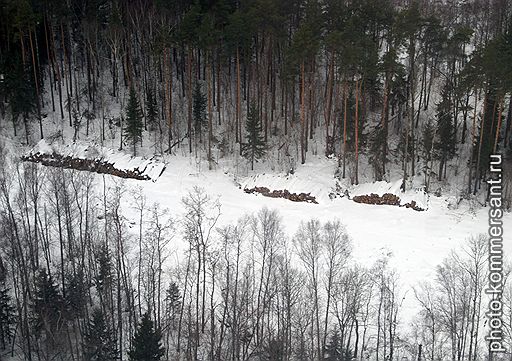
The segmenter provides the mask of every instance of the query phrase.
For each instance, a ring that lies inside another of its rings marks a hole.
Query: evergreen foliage
[[[331,336],[330,335],[329,342],[325,345],[324,357],[323,359],[327,361],[343,361],[343,351],[340,337],[338,329],[335,329]]]
[[[133,87],[130,88],[129,97],[128,103],[126,109],[126,122],[125,126],[123,130],[125,139],[129,141],[133,148],[133,154],[136,155],[136,147],[137,143],[141,142],[142,138],[143,124],[143,114],[138,100],[137,95]]]
[[[193,96],[193,118],[196,134],[198,134],[200,142],[202,142],[202,134],[203,130],[207,125],[206,109],[207,105],[207,100],[199,82],[196,82],[194,87]]]
[[[247,141],[242,146],[242,154],[245,158],[249,160],[251,165],[251,170],[255,169],[254,168],[254,161],[262,158],[265,154],[266,150],[266,146],[262,132],[262,128],[257,109],[255,104],[253,102],[249,109],[247,116],[246,129],[247,137]]]
[[[166,310],[169,321],[172,328],[175,328],[176,324],[176,320],[180,311],[181,305],[181,300],[182,296],[178,286],[175,282],[172,282],[166,292],[166,297],[165,297],[167,309]]]
[[[156,97],[152,89],[151,88],[147,90],[146,111],[146,117],[148,126],[150,131],[154,131],[156,128],[158,124],[158,106],[157,102]]]
[[[326,344],[324,354],[324,360],[329,361],[349,361],[353,360],[353,352],[342,344],[342,340],[339,332],[337,328],[336,328],[329,338],[329,342]]]
[[[94,277],[95,285],[99,292],[101,293],[108,289],[112,285],[113,277],[113,266],[110,254],[107,247],[101,247],[97,254],[96,259],[98,270],[96,276]]]
[[[6,288],[4,283],[0,283],[0,350],[4,350],[8,347],[9,343],[14,335],[15,313],[15,309],[12,303],[8,288]]]
[[[114,333],[109,326],[109,323],[102,310],[96,307],[93,311],[85,332],[83,348],[84,361],[112,361],[118,359],[119,357]]]
[[[52,276],[47,274],[46,269],[41,269],[36,277],[35,282],[34,299],[32,307],[33,313],[33,325],[36,332],[38,334],[42,331],[49,333],[53,333],[59,329],[62,324],[63,320],[62,314],[65,308],[62,296],[59,291],[57,286],[54,282]]]
[[[141,321],[136,331],[132,341],[132,346],[128,353],[129,359],[132,361],[160,361],[166,351],[161,344],[161,335],[159,330],[155,330],[154,324],[147,311],[142,317]]]
[[[447,162],[455,156],[456,145],[455,132],[455,126],[452,113],[453,104],[450,92],[449,84],[447,83],[442,90],[441,99],[437,106],[436,121],[436,141],[434,144],[435,153],[436,157],[439,161],[439,171],[438,176],[440,180],[443,178],[444,168]]]

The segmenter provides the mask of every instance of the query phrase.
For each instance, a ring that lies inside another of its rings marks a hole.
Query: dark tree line
[[[66,1],[2,0],[0,33],[1,113],[13,134],[24,133],[26,144],[52,130],[51,118],[75,128],[75,138],[101,133],[102,142],[117,137],[136,152],[140,140],[149,139],[156,153],[173,152],[179,147],[205,155],[212,168],[220,156],[242,153],[252,133],[244,131],[254,105],[267,152],[252,152],[248,159],[276,157],[289,169],[297,161],[304,163],[308,154],[334,155],[339,159],[340,175],[358,184],[361,163],[371,165],[374,180],[390,179],[398,171],[403,175],[404,189],[413,176],[423,176],[427,188],[433,179],[443,180],[464,166],[468,194],[477,192],[487,169],[489,153],[510,149],[511,140],[511,5],[509,0],[435,1],[366,0],[362,1],[315,0],[122,1],[116,0]],[[145,111],[132,123],[134,96]],[[110,104],[121,104],[122,114],[110,113]]]

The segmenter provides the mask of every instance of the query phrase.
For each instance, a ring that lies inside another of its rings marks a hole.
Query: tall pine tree
[[[130,88],[129,98],[126,110],[126,124],[123,130],[125,138],[130,142],[133,147],[133,154],[136,155],[136,144],[142,140],[143,121],[142,123],[143,116],[141,108],[135,91],[133,87]]]
[[[168,320],[170,329],[176,329],[176,320],[180,310],[181,306],[181,293],[178,286],[175,282],[172,282],[166,292],[166,299],[165,297],[166,305],[166,313]]]
[[[146,108],[146,114],[147,124],[149,127],[150,132],[155,130],[157,125],[159,125],[158,118],[158,107],[156,97],[154,94],[153,89],[149,88],[147,93]],[[160,127],[160,131],[161,133],[161,129]]]
[[[136,331],[132,341],[132,346],[128,353],[129,359],[132,361],[160,361],[166,350],[161,345],[161,334],[159,330],[155,330],[153,321],[149,317],[148,311],[143,316],[138,328]]]
[[[89,361],[110,361],[118,359],[118,353],[114,334],[110,328],[104,314],[101,309],[97,308],[93,310],[93,311],[84,336],[83,351],[84,360]]]
[[[65,308],[64,300],[57,286],[54,282],[52,276],[47,273],[46,269],[41,269],[35,279],[35,293],[32,305],[33,317],[32,321],[35,332],[38,337],[44,335],[47,341],[52,343],[53,348],[54,344],[60,342],[60,339],[56,336],[58,332],[62,330],[64,320],[63,315]]]
[[[456,151],[455,126],[452,114],[453,105],[452,100],[452,96],[449,83],[447,83],[443,88],[441,94],[442,98],[440,102],[437,106],[436,121],[436,136],[437,140],[434,145],[436,159],[439,160],[439,170],[438,179],[441,180],[446,176],[446,163],[455,156]]]
[[[15,309],[11,302],[8,288],[6,288],[4,284],[0,282],[0,350],[4,350],[6,349],[14,334],[14,330],[13,327],[15,319],[14,313]]]
[[[337,329],[335,329],[330,338],[329,342],[326,344],[324,352],[324,360],[329,361],[340,361],[343,359],[342,356],[343,354],[341,340],[339,333]]]
[[[206,109],[207,104],[207,100],[205,95],[202,90],[200,83],[196,81],[193,94],[193,117],[195,128],[196,134],[198,134],[200,142],[202,142],[202,132],[203,128],[207,126]]]
[[[247,142],[242,145],[242,155],[250,161],[251,165],[251,170],[255,169],[254,168],[254,161],[263,157],[266,151],[266,145],[262,133],[262,128],[257,109],[255,104],[253,102],[249,109],[247,117],[246,129],[247,135]]]

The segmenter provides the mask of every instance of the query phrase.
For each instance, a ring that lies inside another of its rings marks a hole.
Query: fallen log
[[[128,170],[117,169],[112,163],[96,159],[90,159],[76,158],[69,156],[63,156],[55,152],[50,154],[44,153],[35,153],[20,157],[24,161],[42,164],[42,165],[70,169],[93,172],[101,174],[107,174],[123,178],[128,178],[140,180],[150,180],[151,178],[138,169]]]
[[[424,211],[424,209],[418,206],[416,202],[412,201],[408,203],[402,204],[400,199],[397,195],[390,193],[386,193],[381,196],[372,192],[371,194],[367,195],[359,195],[352,198],[354,202],[367,204],[380,205],[389,205],[410,208],[417,211]]]
[[[258,193],[262,194],[264,196],[274,198],[281,198],[296,202],[304,202],[318,204],[315,197],[308,193],[292,193],[287,190],[275,190],[271,191],[271,190],[265,187],[255,187],[251,188],[244,188],[244,192],[249,194]]]

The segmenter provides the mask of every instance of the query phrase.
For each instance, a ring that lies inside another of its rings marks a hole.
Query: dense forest
[[[80,0],[0,0],[0,257],[0,360],[217,360],[470,361],[510,359],[512,343],[512,289],[509,280],[504,297],[504,337],[510,352],[491,356],[482,340],[488,253],[485,235],[469,236],[464,246],[441,259],[432,279],[413,288],[420,312],[406,325],[400,320],[405,292],[386,257],[367,267],[352,259],[352,239],[338,219],[304,221],[289,237],[277,211],[264,208],[227,225],[219,225],[221,206],[217,199],[196,187],[182,198],[183,215],[147,201],[143,192],[129,192],[123,183],[93,174],[23,163],[2,146],[4,138],[28,148],[43,138],[63,142],[83,141],[118,148],[137,155],[185,154],[203,160],[214,170],[222,159],[245,157],[248,171],[258,167],[290,171],[322,156],[337,160],[336,177],[350,183],[402,179],[402,190],[420,186],[427,191],[437,191],[453,181],[460,199],[485,198],[490,154],[503,154],[505,172],[509,171],[512,148],[512,3],[508,0]],[[504,206],[512,206],[511,176],[505,184]],[[137,223],[129,222],[122,206],[135,209]],[[183,252],[176,250],[175,243],[185,244]]]
[[[58,137],[69,123],[74,139],[95,136],[100,142],[117,137],[119,146],[136,149],[145,140],[155,153],[173,152],[179,146],[209,159],[211,169],[221,157],[239,152],[253,163],[260,158],[279,158],[288,170],[305,161],[310,153],[338,157],[341,177],[359,183],[361,161],[371,166],[371,174],[363,175],[369,180],[388,180],[401,175],[406,189],[408,179],[418,176],[428,190],[432,180],[443,180],[463,172],[466,186],[462,194],[477,194],[487,173],[489,154],[510,149],[511,125],[512,53],[511,6],[508,0],[440,1],[403,1],[381,0],[349,1],[324,0],[178,1],[3,1],[1,8],[0,46],[1,108],[4,122],[13,123],[2,131],[17,135],[28,144],[45,136]]]

